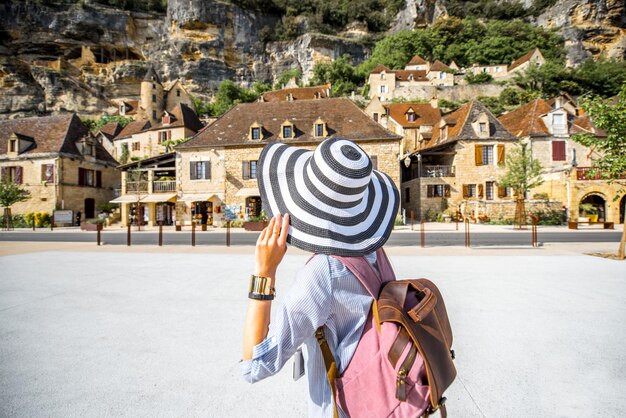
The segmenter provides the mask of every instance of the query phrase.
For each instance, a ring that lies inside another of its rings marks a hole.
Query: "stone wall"
[[[63,209],[77,211],[81,211],[84,217],[85,211],[85,199],[89,198],[94,199],[96,208],[100,204],[106,203],[114,198],[114,188],[118,188],[120,183],[120,174],[114,167],[105,167],[100,164],[83,160],[54,157],[44,157],[0,162],[0,167],[21,166],[23,171],[23,180],[21,186],[32,194],[27,201],[14,204],[11,209],[13,214],[24,214],[30,212],[44,212],[51,213],[56,209]],[[102,188],[78,186],[78,168],[102,171]],[[54,182],[47,182],[42,179],[42,165],[54,164]]]

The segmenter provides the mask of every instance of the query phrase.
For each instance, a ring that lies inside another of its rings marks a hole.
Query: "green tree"
[[[508,152],[505,164],[506,172],[499,180],[501,186],[512,188],[516,197],[517,201],[515,216],[515,222],[521,230],[526,221],[524,202],[526,194],[532,189],[542,184],[543,180],[541,176],[542,168],[538,160],[533,159],[526,143],[519,141],[516,147]]]
[[[614,198],[614,202],[619,199],[620,194],[624,194],[626,182],[626,82],[616,99],[608,100],[592,96],[584,97],[580,99],[581,106],[593,120],[596,127],[606,132],[606,137],[600,137],[587,133],[572,135],[574,140],[596,151],[601,156],[593,161],[592,169],[604,179],[611,183],[616,183],[621,186]],[[618,251],[618,257],[623,261],[626,242],[626,222],[624,222],[623,232]]]
[[[102,127],[109,123],[117,123],[124,128],[128,124],[133,121],[133,118],[120,115],[112,115],[114,116],[106,115],[101,115],[99,119],[86,118],[80,119],[91,131],[95,133],[99,131]]]
[[[121,164],[125,164],[128,162],[129,156],[128,143],[123,143],[121,146],[121,154],[119,159],[119,163]]]
[[[331,93],[334,97],[347,95],[356,90],[358,85],[361,80],[360,76],[356,74],[354,67],[348,54],[338,58],[331,63],[319,63],[314,66],[313,71],[313,76],[311,80],[311,85],[319,85],[329,83],[331,84]]]
[[[3,213],[4,227],[7,230],[12,229],[12,223],[11,206],[15,204],[29,199],[30,193],[26,190],[22,188],[17,184],[5,178],[0,181],[0,204],[4,209]]]
[[[259,95],[254,91],[239,87],[232,80],[226,80],[221,83],[215,96],[215,100],[212,106],[212,116],[220,116],[237,104],[248,102],[252,102],[258,99]]]
[[[482,84],[489,83],[493,81],[493,77],[489,74],[484,72],[472,73],[474,72],[468,72],[465,77],[465,81],[466,80],[468,84]]]
[[[570,80],[570,73],[562,64],[554,61],[546,61],[543,65],[539,66],[531,65],[523,72],[516,74],[513,81],[521,88],[534,92],[541,93],[542,96],[549,97],[559,94],[567,86],[566,82]],[[567,92],[576,93],[572,91]]]
[[[293,68],[295,69],[290,69],[285,71],[280,74],[276,81],[274,85],[274,89],[277,90],[282,89],[288,83],[290,79],[295,78],[297,84],[301,86],[301,81],[302,75],[301,70],[297,68]]]

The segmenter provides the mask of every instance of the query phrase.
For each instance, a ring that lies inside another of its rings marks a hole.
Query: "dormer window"
[[[490,135],[490,126],[489,119],[486,113],[481,113],[477,118],[472,124],[474,131],[479,138],[488,138]]]
[[[326,123],[320,118],[319,118],[315,121],[314,126],[314,136],[317,137],[323,137],[327,136],[327,132]]]
[[[16,153],[17,153],[18,147],[18,142],[17,138],[11,138],[9,141],[9,143],[8,152],[13,154]]]
[[[181,93],[180,94],[180,89],[177,89],[176,92],[177,97],[180,97]]]
[[[386,78],[386,74],[383,72],[380,73],[380,78],[381,80],[385,80]]]
[[[479,132],[482,133],[487,133],[487,123],[483,122],[480,122],[479,125]]]
[[[411,74],[409,74],[408,79],[409,81],[413,81],[414,79],[413,75]]]
[[[171,121],[171,116],[167,113],[163,116],[162,120],[162,124],[165,125],[170,125]]]
[[[263,139],[262,136],[262,127],[258,122],[254,122],[250,127],[249,134],[249,139],[252,140],[259,140]]]
[[[125,115],[126,109],[126,107],[123,103],[121,106],[120,104],[120,108],[119,111],[120,115]]]
[[[289,139],[294,137],[294,128],[292,123],[288,121],[286,121],[282,124],[281,129],[281,137],[285,139]]]
[[[417,116],[413,109],[409,109],[406,114],[406,118],[408,122],[414,122],[417,120]]]

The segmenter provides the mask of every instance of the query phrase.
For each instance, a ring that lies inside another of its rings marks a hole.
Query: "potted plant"
[[[246,231],[262,231],[267,225],[268,221],[266,211],[262,210],[259,216],[255,216],[249,217],[247,221],[243,222],[243,226]]]
[[[582,213],[582,217],[587,219],[582,221],[579,217],[579,222],[584,222],[588,221],[593,223],[598,221],[598,209],[593,204],[589,203],[582,203],[579,207],[580,212]]]

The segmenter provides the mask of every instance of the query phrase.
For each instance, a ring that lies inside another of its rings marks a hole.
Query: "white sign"
[[[54,223],[57,224],[72,224],[73,222],[73,211],[71,210],[58,210],[54,212]]]

